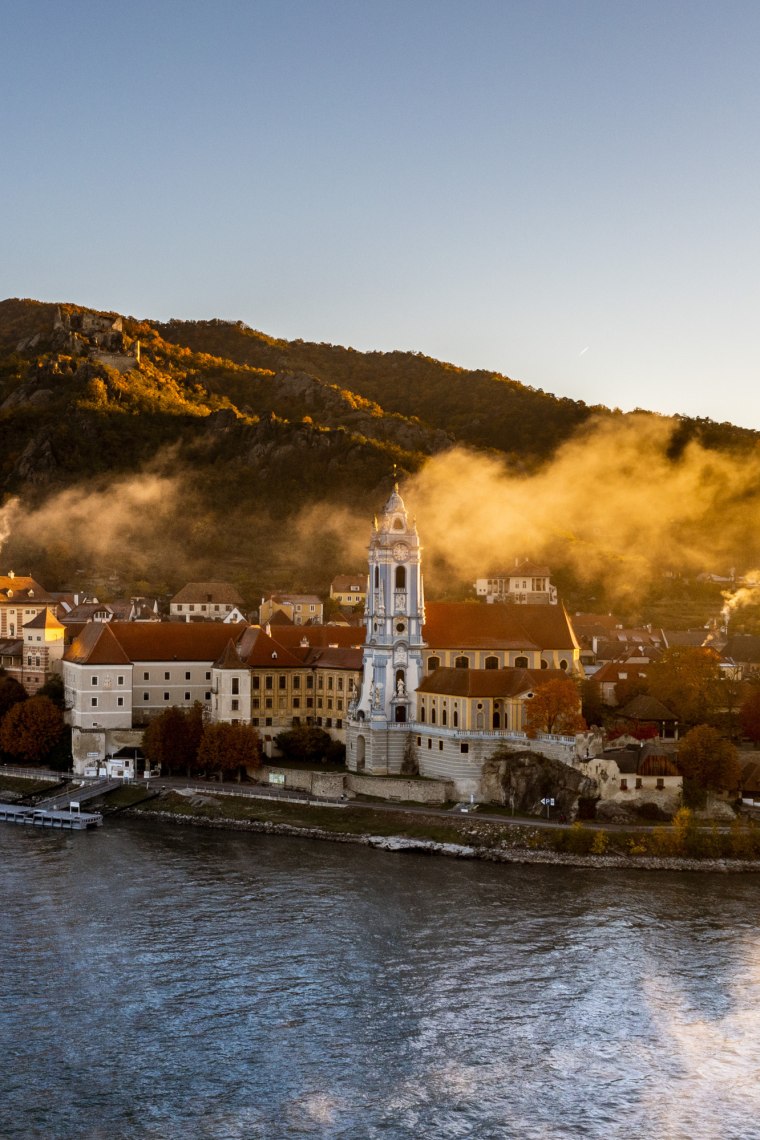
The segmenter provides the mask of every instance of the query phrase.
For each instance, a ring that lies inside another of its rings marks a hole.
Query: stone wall
[[[263,765],[250,774],[263,783],[269,783],[269,773],[285,776],[285,789],[303,791],[317,797],[334,798],[340,797],[345,792],[345,775],[340,772],[325,772],[318,769],[309,770],[295,769],[273,765]]]
[[[429,780],[407,779],[400,777],[369,776],[352,773],[346,775],[346,786],[349,791],[361,795],[369,795],[379,799],[390,800],[408,801],[429,804],[440,804],[451,801],[454,797],[454,788],[450,782],[441,780]]]

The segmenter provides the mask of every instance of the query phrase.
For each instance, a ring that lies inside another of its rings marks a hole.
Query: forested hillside
[[[160,323],[94,312],[75,305],[9,300],[0,303],[0,486],[5,504],[0,539],[8,531],[3,557],[34,572],[51,587],[64,586],[79,573],[170,588],[188,577],[206,574],[233,578],[253,595],[261,588],[323,588],[333,572],[362,565],[365,534],[346,546],[345,519],[368,520],[389,488],[395,464],[401,480],[456,444],[500,456],[508,469],[522,474],[540,471],[563,444],[593,419],[622,419],[621,413],[555,397],[494,373],[468,371],[412,353],[363,353],[333,345],[276,340],[239,323],[217,321]],[[756,451],[758,435],[729,425],[683,419],[674,428],[671,445],[674,461],[691,440],[740,458]]]

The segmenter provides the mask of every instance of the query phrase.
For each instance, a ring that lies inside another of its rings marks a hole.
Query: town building
[[[528,605],[556,605],[558,601],[557,591],[550,581],[550,571],[548,567],[527,561],[517,561],[512,569],[490,572],[486,577],[478,578],[474,584],[477,596],[484,599],[487,603],[506,603]]]
[[[309,594],[297,594],[277,593],[262,598],[259,610],[259,624],[263,626],[270,622],[279,615],[283,615],[295,625],[300,626],[308,624],[321,624],[323,620],[323,603],[317,595]]]
[[[234,615],[234,611],[238,610],[238,620],[242,620],[242,612],[243,600],[236,588],[229,583],[218,581],[206,581],[187,583],[170,601],[170,619],[175,621],[194,622],[222,622]]]
[[[366,593],[367,587],[366,578],[360,575],[338,575],[331,582],[329,593],[330,598],[340,606],[355,607],[364,603],[366,599]]]
[[[55,610],[55,600],[36,580],[29,576],[15,575],[12,571],[5,575],[0,575],[0,640],[20,638],[23,625],[49,607]]]

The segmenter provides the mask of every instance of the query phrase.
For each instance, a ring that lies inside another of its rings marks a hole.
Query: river
[[[301,1137],[503,1140],[507,1138],[760,1138],[760,965],[757,876],[658,873],[505,865],[379,852],[361,847],[109,819],[97,833],[64,834],[0,827],[2,1010],[0,1017],[0,1136],[11,1138],[274,1140]]]

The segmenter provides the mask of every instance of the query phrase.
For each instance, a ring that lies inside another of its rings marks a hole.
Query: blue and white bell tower
[[[414,519],[410,520],[396,484],[381,514],[375,521],[369,547],[369,572],[365,618],[362,681],[358,697],[350,712],[347,727],[347,764],[350,770],[380,773],[398,773],[401,769],[407,732],[401,727],[413,719],[415,692],[424,674],[422,628],[425,620],[420,544]]]

